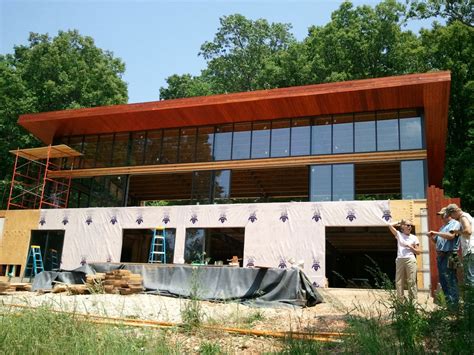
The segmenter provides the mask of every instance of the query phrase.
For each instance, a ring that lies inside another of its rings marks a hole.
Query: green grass
[[[71,315],[55,313],[46,308],[41,308],[34,310],[25,310],[18,312],[9,311],[0,316],[0,353],[5,354],[110,354],[145,354],[150,353],[157,354],[181,354],[176,345],[168,344],[161,333],[140,329],[119,326],[94,324],[76,319]]]

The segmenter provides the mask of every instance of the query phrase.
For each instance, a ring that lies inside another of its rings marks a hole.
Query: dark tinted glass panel
[[[196,154],[196,162],[203,162],[212,161],[212,157],[214,137],[214,127],[202,127],[198,129],[197,143]]]
[[[311,166],[310,183],[310,201],[331,201],[331,186],[332,178],[331,169],[331,165],[319,165],[315,166]]]
[[[216,127],[214,142],[214,160],[218,161],[221,160],[231,160],[232,142],[232,135],[233,125],[224,125],[222,126]]]
[[[148,131],[146,136],[145,159],[145,165],[151,165],[160,164],[161,151],[162,137],[162,129],[157,131]]]
[[[81,153],[83,152],[83,136],[73,136],[75,137],[70,137],[69,140],[68,145],[72,148]],[[70,168],[72,163],[76,169],[78,167],[82,164],[81,163],[83,158],[81,157],[77,157],[79,158],[71,158],[67,159],[66,166],[66,168]]]
[[[95,161],[97,150],[98,135],[90,135],[84,137],[83,152],[84,155],[83,160],[83,164],[82,168],[94,168],[95,166]]]
[[[353,115],[352,114],[348,115],[339,115],[333,116],[333,154],[353,152]]]
[[[264,158],[269,157],[270,143],[270,123],[268,122],[253,123],[252,140],[252,145],[251,158]]]
[[[401,164],[402,186],[402,199],[424,199],[426,186],[425,179],[425,165],[423,160],[416,160],[412,161],[402,161]]]
[[[221,170],[219,171],[215,171],[214,174],[214,198],[215,200],[224,199],[228,199],[230,195],[230,179],[231,175],[230,170]]]
[[[204,252],[205,240],[205,229],[197,229],[191,228],[193,229],[186,229],[185,248],[184,255],[185,263],[203,263],[205,256]]]
[[[212,171],[193,171],[192,188],[192,202],[195,203],[200,202],[198,203],[208,204],[212,201],[210,201],[211,189]]]
[[[291,136],[291,150],[290,152],[291,156],[310,155],[310,138],[311,132],[310,119],[306,118],[302,119],[292,119]]]
[[[399,150],[399,138],[398,121],[398,117],[397,112],[382,112],[377,114],[377,121],[376,125],[377,129],[377,151]]]
[[[400,162],[378,163],[355,164],[355,178],[355,199],[358,200],[385,200],[383,199],[397,200],[401,199],[401,189],[400,166]]]
[[[271,142],[271,157],[280,157],[289,156],[290,144],[290,120],[283,120],[279,121],[272,121]]]
[[[143,165],[144,163],[145,144],[146,140],[146,132],[132,132],[131,135],[131,148],[130,165]]]
[[[129,145],[129,141],[130,133],[116,133],[114,140],[114,147],[112,159],[112,166],[125,166],[129,165],[128,158]]]
[[[177,161],[178,150],[179,134],[179,129],[167,129],[163,131],[163,138],[161,156],[161,164],[176,163]]]
[[[375,113],[365,113],[363,114],[355,114],[354,121],[355,121],[354,125],[355,147],[355,152],[368,152],[376,150],[376,134]]]
[[[97,154],[96,161],[96,167],[107,167],[111,165],[112,151],[114,138],[114,134],[109,134],[105,135],[99,135]]]
[[[332,154],[332,118],[329,116],[325,117],[319,117],[314,119],[314,123],[312,127],[312,143],[311,154],[315,155]]]
[[[423,148],[422,129],[422,123],[420,117],[413,117],[411,118],[406,118],[400,119],[400,144],[402,150],[409,149],[419,149]]]
[[[180,135],[179,156],[179,161],[183,163],[191,162],[195,161],[196,137],[197,129],[195,128],[189,128],[187,129],[181,129]]]
[[[234,126],[233,144],[232,151],[232,159],[249,159],[250,157],[251,130],[251,123],[239,123]]]
[[[332,201],[343,201],[354,200],[354,164],[339,164],[337,165],[333,165],[333,176]]]

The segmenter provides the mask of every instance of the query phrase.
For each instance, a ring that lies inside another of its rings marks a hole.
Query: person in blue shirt
[[[457,306],[459,301],[459,294],[457,276],[457,272],[458,262],[457,255],[460,243],[459,236],[451,232],[454,230],[459,230],[460,224],[448,214],[446,212],[446,208],[442,208],[437,214],[441,216],[444,223],[439,231],[429,231],[428,236],[436,243],[437,263],[440,284],[447,301],[448,306]]]

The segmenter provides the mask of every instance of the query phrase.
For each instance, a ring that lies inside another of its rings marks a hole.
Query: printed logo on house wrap
[[[348,209],[347,212],[346,220],[347,218],[350,222],[354,221],[357,217],[356,218],[355,210],[353,209]]]
[[[191,223],[194,224],[197,222],[198,222],[198,218],[197,214],[192,214],[190,220]]]
[[[255,265],[255,257],[251,256],[249,256],[247,260],[246,268],[247,267],[254,267]]]
[[[278,268],[284,269],[288,267],[287,266],[285,258],[281,257],[278,265]]]
[[[322,220],[322,216],[319,205],[314,205],[313,208],[313,213],[312,220],[316,221],[314,222],[320,222],[318,221]]]
[[[253,223],[258,220],[257,219],[256,211],[253,212],[251,212],[248,218],[249,222],[250,220],[252,224]]]
[[[382,219],[383,219],[388,222],[389,221],[390,221],[392,217],[391,215],[391,211],[387,209],[385,210],[383,210],[383,212]]]
[[[137,224],[139,225],[143,223],[144,221],[143,217],[142,215],[138,215],[136,221]]]
[[[43,226],[47,223],[46,222],[45,216],[41,216],[40,219],[39,223],[42,227]]]
[[[69,222],[69,216],[65,214],[63,217],[62,221],[61,222],[65,227]]]
[[[279,219],[284,223],[289,220],[288,212],[289,211],[285,210],[283,211],[282,211]]]

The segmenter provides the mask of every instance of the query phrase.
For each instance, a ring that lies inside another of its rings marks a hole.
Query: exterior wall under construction
[[[4,229],[0,241],[0,263],[5,271],[7,265],[17,265],[24,270],[33,231],[59,230],[64,232],[64,245],[62,249],[61,269],[73,269],[80,266],[81,262],[120,262],[124,229],[150,229],[161,227],[175,230],[173,263],[183,264],[186,245],[186,230],[193,228],[244,228],[245,234],[243,258],[242,263],[244,267],[258,266],[269,267],[290,267],[292,263],[300,264],[314,285],[326,286],[326,273],[331,272],[326,266],[326,227],[337,226],[385,226],[389,221],[404,218],[412,218],[424,252],[418,259],[419,270],[418,281],[419,288],[428,287],[429,265],[428,242],[421,237],[426,230],[425,212],[426,200],[400,200],[396,201],[360,201],[273,203],[259,204],[205,205],[153,207],[100,208],[11,211],[5,212]],[[396,250],[395,239],[392,246]]]

